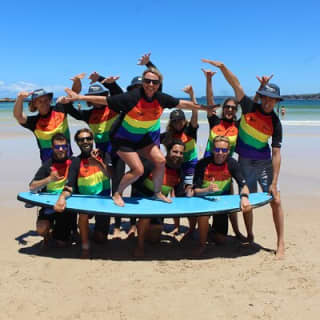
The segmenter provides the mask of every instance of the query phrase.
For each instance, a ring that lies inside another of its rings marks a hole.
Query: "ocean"
[[[285,116],[280,118],[284,126],[320,126],[320,100],[284,100],[278,106],[284,106],[286,110]],[[13,102],[2,102],[0,105],[0,120],[2,124],[6,123],[9,124],[12,120],[16,121],[13,118],[12,112],[14,104]],[[167,122],[170,111],[169,109],[165,109],[161,119],[161,123]],[[206,123],[207,121],[205,112],[199,112],[199,123]],[[206,104],[206,98],[199,98],[198,101],[199,104]],[[85,102],[80,102],[83,109],[87,108]],[[223,101],[217,97],[215,100],[216,103],[220,103]],[[25,113],[28,114],[27,103],[24,106]],[[192,111],[186,111],[187,117]]]

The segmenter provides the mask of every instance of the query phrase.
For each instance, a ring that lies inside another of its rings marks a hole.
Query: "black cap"
[[[137,76],[133,78],[130,85],[127,87],[127,91],[130,91],[132,89],[136,86],[142,85],[142,78],[141,76]]]
[[[283,100],[280,95],[280,89],[277,85],[273,84],[268,84],[263,87],[262,88],[262,89],[257,91],[256,93],[260,95],[269,97],[281,100]]]
[[[183,111],[179,109],[175,109],[177,110],[173,110],[170,114],[170,120],[186,120],[185,115]]]

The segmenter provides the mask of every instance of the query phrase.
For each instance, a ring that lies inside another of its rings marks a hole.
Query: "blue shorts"
[[[246,181],[246,183],[249,189],[250,193],[254,193],[257,192],[257,184],[259,183],[263,192],[269,192],[269,188],[272,183],[273,177],[273,173],[272,160],[255,160],[239,157],[239,162],[241,169],[243,175]]]

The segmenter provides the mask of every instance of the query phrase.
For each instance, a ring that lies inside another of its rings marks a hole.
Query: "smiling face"
[[[260,94],[261,106],[264,112],[269,113],[271,113],[273,110],[275,106],[280,100],[281,99],[272,98],[267,96],[261,95]]]
[[[223,107],[223,118],[228,120],[232,120],[236,117],[237,109],[237,105],[235,101],[231,99],[226,101]]]
[[[66,140],[62,140],[58,139],[60,140],[54,140],[52,145],[53,151],[53,155],[54,159],[59,161],[63,161],[67,159],[68,145]]]
[[[212,150],[214,158],[214,162],[217,164],[222,164],[227,160],[229,153],[229,143],[224,141],[218,141],[214,143],[214,145],[213,150]]]
[[[86,132],[82,132],[78,135],[77,139],[77,143],[82,153],[89,156],[93,148],[93,137],[90,133]]]
[[[173,129],[177,132],[181,132],[185,126],[186,124],[186,120],[182,119],[178,120],[171,120],[171,125]]]
[[[151,72],[146,72],[148,73],[145,73],[142,81],[143,83],[142,85],[145,93],[147,97],[152,98],[153,96],[158,90],[160,86],[161,82],[160,83],[160,78],[158,75]]]
[[[167,156],[167,159],[166,159],[169,165],[174,168],[179,168],[181,165],[183,161],[183,158],[184,146],[179,144],[174,144],[176,145],[173,145]]]
[[[40,114],[41,115],[45,115],[49,113],[50,109],[50,107],[51,99],[49,95],[45,95],[34,99],[32,102],[32,106],[38,110]]]

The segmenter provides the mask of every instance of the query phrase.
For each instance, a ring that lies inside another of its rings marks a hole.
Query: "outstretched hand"
[[[211,64],[212,65],[218,68],[220,68],[224,66],[224,64],[222,62],[210,60],[208,59],[201,59],[202,62]]]
[[[256,76],[257,79],[260,83],[260,87],[263,87],[268,84],[270,80],[274,75],[272,74],[269,76],[261,76],[263,77]]]
[[[71,102],[78,100],[79,100],[79,95],[75,92],[68,88],[66,88],[65,91],[66,92],[68,96],[66,97],[65,98],[66,103]]]
[[[110,84],[115,82],[121,77],[119,76],[110,76],[106,78],[102,81],[100,82],[103,84],[105,83]]]
[[[145,65],[150,61],[150,57],[151,53],[147,53],[143,55],[142,56],[142,57],[138,59],[138,60],[137,64],[140,65]]]
[[[83,79],[86,75],[86,73],[82,72],[84,73],[81,73],[77,75],[73,76],[75,77],[70,78],[70,80],[75,81],[77,81]]]
[[[209,69],[205,69],[201,68],[201,69],[203,72],[206,78],[211,78],[218,72],[213,71]]]
[[[193,87],[191,85],[187,85],[181,90],[183,91],[191,96],[191,94],[192,96],[194,92],[193,91]]]
[[[33,94],[33,91],[30,92],[22,91],[18,93],[18,98],[26,99],[28,97]]]
[[[91,84],[98,81],[98,80],[100,76],[97,72],[94,72],[90,74],[88,78],[91,80],[90,84]]]

